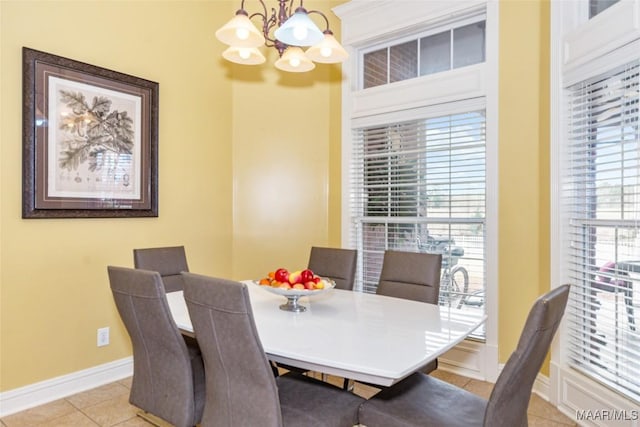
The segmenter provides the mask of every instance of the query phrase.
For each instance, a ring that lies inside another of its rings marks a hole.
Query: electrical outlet
[[[103,328],[99,328],[97,331],[97,345],[98,347],[105,346],[109,344],[109,327],[105,327]]]

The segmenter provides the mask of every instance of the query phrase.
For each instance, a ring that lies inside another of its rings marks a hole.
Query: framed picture
[[[158,217],[158,83],[24,47],[23,55],[23,218],[148,217]]]

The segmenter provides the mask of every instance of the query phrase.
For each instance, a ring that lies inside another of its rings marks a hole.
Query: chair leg
[[[352,391],[354,387],[354,381],[348,378],[343,378],[343,384],[342,386],[343,390],[348,391]],[[328,374],[322,373],[321,376],[322,381],[327,382],[329,378]]]

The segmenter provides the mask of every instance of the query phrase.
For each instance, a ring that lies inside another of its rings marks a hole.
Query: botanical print
[[[48,149],[48,196],[107,199],[138,199],[140,195],[141,123],[141,101],[140,97],[99,87],[50,76],[49,80]]]

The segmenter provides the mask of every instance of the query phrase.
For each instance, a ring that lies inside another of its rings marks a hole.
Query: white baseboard
[[[532,392],[537,394],[540,397],[546,401],[550,401],[549,395],[550,389],[550,378],[538,373],[532,388]],[[467,369],[448,363],[446,359],[441,365],[441,368],[445,370],[459,375],[491,382],[489,379],[483,379],[480,375],[475,375]],[[499,364],[497,368],[498,375],[503,369],[505,364]],[[440,365],[440,358],[439,363]]]
[[[607,388],[576,370],[563,366],[559,366],[552,363],[552,367],[558,375],[558,409],[575,420],[580,426],[615,427],[636,427],[640,426],[640,410],[637,403]]]
[[[553,388],[549,377],[539,374],[536,378],[532,391],[540,397],[555,406],[561,412],[581,426],[590,427],[640,427],[640,410],[637,403],[603,386],[577,371],[566,367],[561,367],[552,362],[551,367],[552,376],[558,379],[558,385]],[[442,368],[455,373],[466,376],[468,370],[452,365],[447,365]],[[500,373],[505,365],[501,364],[497,367]],[[578,419],[581,413],[582,419]]]
[[[131,376],[133,372],[133,357],[128,357],[122,359],[37,383],[0,393],[0,417],[2,417],[40,405],[72,395],[90,389]]]
[[[538,374],[535,381],[533,385],[533,389],[532,391],[545,400],[549,402],[550,400],[550,378],[541,374]]]
[[[131,356],[119,360],[23,387],[5,392],[0,393],[0,417],[2,417],[59,399],[131,376],[133,372],[133,360]],[[459,360],[451,364],[451,359],[441,359],[442,368],[457,374],[483,380],[480,365],[477,360],[478,354],[468,348],[467,363],[463,363]],[[538,374],[532,390],[542,398],[548,401],[550,388],[549,377]],[[566,413],[571,413],[565,405],[564,409],[559,405],[561,410]],[[500,364],[498,368],[498,373],[502,371],[504,365]],[[468,363],[470,359],[476,363]]]

